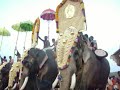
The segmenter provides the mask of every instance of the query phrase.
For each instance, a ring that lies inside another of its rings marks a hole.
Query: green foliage
[[[34,24],[30,21],[24,21],[26,22],[22,22],[12,25],[12,27],[14,30],[23,32],[28,31],[32,31],[33,25]]]
[[[10,32],[4,27],[5,28],[0,28],[0,35],[5,36],[10,36]]]

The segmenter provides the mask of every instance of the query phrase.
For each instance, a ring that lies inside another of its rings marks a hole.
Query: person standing
[[[95,51],[97,48],[97,41],[93,39],[95,38],[92,36],[90,36],[89,39],[90,46],[93,51]]]
[[[9,56],[9,63],[13,64],[14,63],[14,59],[13,61],[12,56]]]
[[[4,56],[3,60],[3,64],[5,62],[7,62],[6,56]]]
[[[52,43],[51,47],[53,47],[53,50],[56,51],[56,46],[57,44],[54,38],[52,40],[53,45]]]
[[[38,37],[42,42],[43,40],[44,48],[50,47],[50,43],[47,36],[44,37],[44,41],[41,37],[38,36]]]

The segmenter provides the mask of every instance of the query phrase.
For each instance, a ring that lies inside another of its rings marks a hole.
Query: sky
[[[110,55],[113,54],[116,50],[120,48],[120,27],[119,23],[120,19],[120,0],[83,0],[85,4],[85,8],[87,21],[87,31],[86,31],[82,33],[86,33],[90,36],[92,35],[96,39],[98,44],[98,48],[102,49],[107,51],[109,55],[108,56],[107,58],[110,64],[111,69],[111,73],[112,72],[120,70],[120,66],[119,68],[114,61],[110,59]],[[37,17],[40,17],[41,13],[46,9],[50,8],[54,10],[56,10],[57,5],[63,0],[0,0],[0,27],[4,27],[8,29],[10,31],[11,35],[12,36],[7,37],[3,37],[2,45],[2,49],[0,51],[1,56],[7,55],[7,59],[10,54],[13,58],[14,56],[14,51],[16,40],[17,40],[18,32],[13,30],[11,27],[12,25],[20,22],[23,21],[31,20],[33,23]],[[26,49],[30,48],[31,44],[31,32],[28,32],[27,34],[26,43],[25,40],[25,34],[27,33],[20,32],[19,35],[17,43],[17,48],[20,52],[21,54],[23,51],[24,43],[25,41],[25,45]],[[40,24],[40,30],[39,37],[40,35],[42,39],[45,35],[47,35],[48,27],[48,22],[44,20],[40,19],[41,23]],[[57,40],[56,27],[55,20],[51,21],[50,22],[50,42],[52,38],[56,38]],[[39,40],[38,45],[37,47],[41,48],[43,47],[43,43]],[[2,37],[0,35],[0,43]]]

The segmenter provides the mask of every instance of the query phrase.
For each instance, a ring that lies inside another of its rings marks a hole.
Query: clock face
[[[75,11],[75,7],[74,6],[69,4],[69,6],[68,4],[66,8],[65,9],[65,14],[66,18],[72,18],[74,15]]]

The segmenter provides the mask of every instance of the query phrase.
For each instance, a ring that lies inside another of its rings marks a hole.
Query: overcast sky
[[[100,48],[106,50],[109,54],[109,56],[106,58],[109,60],[111,68],[111,72],[120,70],[120,67],[117,67],[116,63],[110,59],[110,55],[113,54],[120,46],[120,23],[119,25],[120,17],[120,0],[84,0],[86,13],[87,20],[88,30],[83,33],[87,33],[90,37],[91,34],[96,39],[98,44],[98,48]],[[8,57],[9,55],[14,56],[14,53],[13,53],[15,46],[16,41],[18,33],[11,28],[11,24],[12,25],[19,22],[24,21],[30,20],[34,22],[37,17],[39,17],[43,10],[50,8],[54,10],[56,10],[57,5],[63,0],[0,0],[0,27],[5,27],[11,32],[11,36],[9,37],[4,37],[3,40],[2,45],[2,49],[0,52],[2,55],[2,56],[6,55],[8,59]],[[46,34],[47,36],[47,31],[48,25],[47,21],[41,19],[40,29],[40,33],[38,34],[43,38]],[[20,33],[19,36],[17,47],[20,52],[22,53],[23,51],[24,42],[25,38],[25,33]],[[51,21],[50,24],[50,40],[57,37],[57,34],[55,33],[56,29],[55,21]],[[31,32],[27,33],[27,39],[25,45],[26,48],[29,48],[31,45]],[[43,44],[39,39],[39,42],[38,47],[42,48]],[[1,41],[1,36],[0,39]]]

